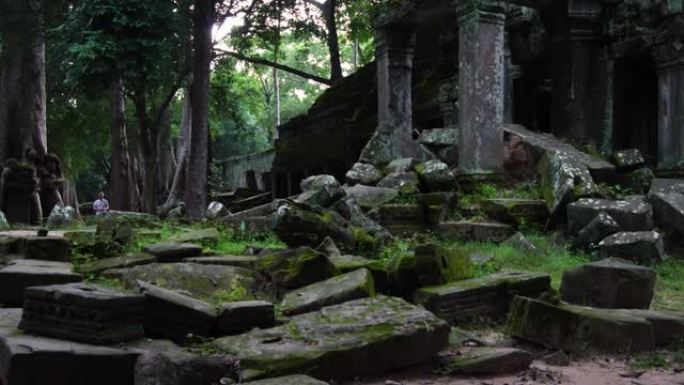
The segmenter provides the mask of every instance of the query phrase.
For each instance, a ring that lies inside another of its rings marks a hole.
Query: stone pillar
[[[657,37],[654,52],[658,74],[659,99],[658,120],[658,169],[664,170],[684,170],[684,22],[681,18],[673,23],[669,30]],[[678,31],[671,28],[679,24],[682,28]]]
[[[459,167],[463,174],[483,174],[498,173],[502,170],[503,162],[504,83],[504,41],[505,3],[501,1],[483,0],[478,2],[470,1],[457,3],[459,20],[459,104],[460,108],[459,125]]]
[[[606,73],[602,69],[602,47],[600,43],[598,30],[602,6],[598,0],[565,0],[553,4],[552,12],[548,12],[550,19],[547,24],[552,23],[553,48],[552,65],[552,79],[553,87],[551,128],[554,135],[582,144],[597,144],[601,141],[602,117],[604,113],[604,102],[600,100],[603,93],[601,84]]]
[[[379,126],[392,130],[392,135],[399,135],[410,138],[412,133],[412,71],[415,40],[415,31],[411,28],[407,27],[390,25],[378,30],[375,37],[377,72],[378,102],[378,112]]]

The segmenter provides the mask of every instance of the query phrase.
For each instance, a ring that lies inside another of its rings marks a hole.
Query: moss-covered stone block
[[[466,321],[475,317],[501,317],[505,315],[515,295],[522,295],[535,296],[551,290],[550,284],[551,280],[549,274],[537,273],[505,272],[478,278],[451,282],[443,285],[419,288],[416,292],[414,298],[414,302],[423,306],[440,317],[453,323]]]
[[[326,255],[316,250],[306,247],[300,247],[302,248],[290,249],[280,252],[275,252],[267,255],[258,260],[256,264],[256,269],[258,273],[279,289],[295,289],[339,275],[339,271]]]

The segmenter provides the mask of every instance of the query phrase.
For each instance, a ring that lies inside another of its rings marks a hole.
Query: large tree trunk
[[[210,70],[212,46],[212,29],[215,18],[215,0],[195,0],[194,15],[194,60],[193,81],[191,87],[191,100],[193,113],[191,138],[188,156],[185,200],[187,213],[190,218],[201,218],[206,207],[209,135],[208,118],[209,91],[210,85]]]
[[[112,102],[111,109],[112,117],[110,137],[111,145],[111,164],[110,187],[110,200],[112,208],[118,210],[129,211],[133,209],[134,200],[134,185],[131,173],[131,167],[125,121],[125,103],[123,87],[123,82],[119,80],[113,84],[112,95]]]
[[[142,154],[144,166],[144,171],[142,189],[142,211],[147,213],[156,214],[157,210],[158,162],[157,144],[158,136],[157,138],[158,128],[148,115],[147,104],[145,93],[138,90],[135,94],[134,100],[137,118],[140,130],[140,146]]]
[[[41,157],[47,154],[46,110],[45,69],[45,46],[43,28],[42,4],[40,0],[2,0],[0,7],[4,22],[2,40],[2,56],[0,86],[0,163],[9,158],[23,159],[29,154]]]
[[[337,0],[327,0],[323,5],[323,14],[325,19],[326,29],[327,30],[326,37],[327,45],[329,50],[331,71],[331,80],[334,82],[344,77],[343,76],[340,53],[339,40],[336,19]]]

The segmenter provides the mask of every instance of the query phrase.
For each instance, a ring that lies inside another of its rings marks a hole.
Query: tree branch
[[[215,51],[218,52],[217,57],[231,57],[254,64],[263,65],[274,68],[310,80],[327,85],[332,85],[333,82],[329,79],[302,71],[295,68],[262,58],[251,57],[232,51],[228,51],[216,48]]]

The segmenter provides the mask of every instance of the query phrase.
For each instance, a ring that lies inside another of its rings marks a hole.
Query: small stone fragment
[[[372,186],[376,185],[382,178],[382,173],[373,166],[373,165],[365,163],[360,163],[356,162],[352,167],[345,175],[346,181],[349,186],[353,186],[357,184]]]

